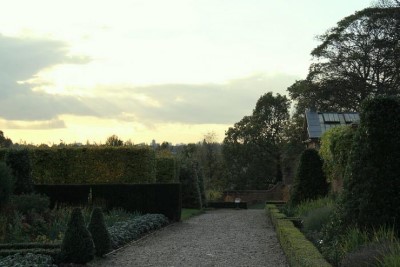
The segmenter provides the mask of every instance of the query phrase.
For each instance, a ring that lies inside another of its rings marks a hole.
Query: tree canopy
[[[299,112],[303,112],[305,107],[313,106],[324,111],[334,110],[339,111],[344,110],[353,111],[358,110],[363,100],[370,96],[387,95],[400,95],[400,7],[395,5],[388,5],[384,7],[367,8],[342,19],[336,26],[320,36],[321,43],[311,53],[314,60],[310,67],[308,77],[304,80],[298,81],[288,89],[291,98],[298,101],[297,108]]]
[[[280,146],[283,139],[283,132],[286,122],[289,118],[288,110],[290,102],[286,97],[279,94],[275,96],[270,92],[261,96],[258,100],[251,116],[246,116],[227,131],[223,144],[223,152],[230,175],[230,187],[237,189],[265,189],[270,183],[274,183],[279,178],[280,168]]]

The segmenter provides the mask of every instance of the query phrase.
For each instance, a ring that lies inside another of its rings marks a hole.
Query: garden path
[[[183,266],[187,267],[194,266],[250,266],[254,267],[261,266],[288,266],[285,256],[279,244],[273,227],[264,210],[260,209],[236,210],[220,209],[222,210],[213,210],[185,221],[173,224],[154,233],[117,251],[107,255],[106,258],[94,260],[89,266],[103,267],[108,266],[141,266],[174,267]]]

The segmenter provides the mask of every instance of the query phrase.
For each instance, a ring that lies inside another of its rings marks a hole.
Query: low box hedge
[[[229,209],[233,209],[237,208],[242,209],[247,209],[247,202],[242,202],[238,203],[232,202],[208,202],[207,205],[208,208],[219,208],[224,209],[222,208]]]
[[[280,213],[275,204],[266,204],[266,211],[270,218],[275,228],[278,238],[283,249],[291,266],[324,267],[332,267],[324,258],[314,245],[301,233],[299,229],[295,227],[293,223],[287,218],[285,214]]]

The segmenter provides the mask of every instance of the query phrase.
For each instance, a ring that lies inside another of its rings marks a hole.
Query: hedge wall
[[[70,147],[66,148],[38,148],[30,150],[30,154],[32,169],[32,175],[33,179],[36,184],[82,184],[105,183],[154,183],[156,178],[156,169],[155,153],[148,148],[116,147],[85,147],[79,148]]]
[[[106,209],[121,208],[131,212],[138,211],[142,213],[159,213],[163,214],[173,221],[179,221],[181,214],[181,184],[173,183],[168,184],[102,184],[80,185],[35,185],[35,190],[39,193],[47,195],[50,199],[52,208],[57,203],[66,203],[76,205],[87,205],[90,193],[90,191],[93,204],[102,204]]]
[[[290,220],[288,220],[284,214],[280,213],[276,206],[272,204],[268,204],[266,207],[266,211],[270,218],[275,228],[280,244],[286,255],[289,262],[290,266],[313,267],[330,267],[332,266],[328,263],[317,249],[294,225]]]
[[[173,183],[177,182],[177,166],[175,158],[171,156],[157,156],[156,159],[156,182],[159,183]]]
[[[5,157],[8,149],[2,148],[0,148],[0,161],[4,161],[3,162],[5,161]]]

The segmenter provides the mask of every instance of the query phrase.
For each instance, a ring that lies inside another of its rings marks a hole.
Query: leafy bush
[[[11,195],[13,191],[14,178],[13,177],[11,171],[4,162],[0,162],[0,210],[4,205],[4,204],[8,202]]]
[[[349,167],[345,174],[343,197],[343,220],[345,225],[357,225],[362,228],[378,228],[383,225],[394,225],[396,229],[400,229],[400,195],[398,191],[400,187],[400,141],[399,137],[400,127],[400,102],[398,99],[389,97],[376,97],[378,98],[368,100],[363,103],[359,127],[355,135],[351,153],[349,159]]]
[[[290,205],[296,205],[301,203],[302,201],[316,199],[319,197],[325,196],[328,192],[328,185],[324,174],[322,170],[322,165],[323,163],[317,151],[313,149],[307,149],[301,154],[300,160],[295,179],[291,193],[290,200]]]
[[[92,236],[94,245],[95,247],[95,252],[96,256],[102,256],[108,252],[109,252],[111,248],[111,244],[110,235],[106,227],[102,210],[99,208],[94,208],[92,213],[90,222],[88,226],[88,229]]]
[[[5,159],[6,163],[11,169],[13,175],[15,179],[15,183],[14,194],[27,194],[33,192],[33,183],[31,173],[32,173],[30,160],[29,153],[27,149],[10,149],[7,153]]]
[[[306,200],[295,206],[292,209],[293,216],[300,217],[305,217],[309,214],[308,213],[313,211],[314,210],[325,207],[327,206],[332,207],[335,205],[335,201],[330,197],[322,197],[324,198],[320,198],[312,200]]]
[[[390,243],[368,243],[347,254],[342,261],[340,265],[342,267],[369,267],[376,266],[383,259],[385,254],[389,252],[391,245]]]
[[[86,228],[82,212],[79,208],[75,208],[72,212],[71,216],[61,247],[61,251],[63,262],[84,264],[90,261],[94,258],[94,247],[93,240],[90,233]]]
[[[52,257],[45,255],[28,253],[26,254],[16,254],[8,256],[4,258],[0,259],[0,266],[17,267],[30,267],[34,266],[49,267],[57,267],[57,265],[54,265],[53,262]]]
[[[129,242],[138,238],[143,234],[149,231],[157,229],[163,226],[168,223],[168,218],[161,214],[145,214],[147,215],[140,216],[127,221],[119,222],[115,223],[113,226],[108,228],[111,237],[112,245],[114,249],[119,247]]]
[[[329,181],[339,181],[340,185],[342,183],[348,159],[353,138],[355,131],[353,127],[347,126],[338,126],[330,129],[323,134],[321,138],[321,146],[319,152],[320,155],[323,159],[323,169]]]
[[[196,163],[189,161],[181,165],[179,176],[179,179],[181,183],[182,189],[182,207],[187,208],[201,209],[202,207],[201,194],[198,179],[198,175],[197,170]]]
[[[33,194],[28,194],[16,195],[11,197],[11,202],[15,207],[17,210],[23,214],[27,214],[30,212],[35,212],[42,213],[48,209],[50,204],[50,201],[48,197],[43,195],[37,194],[31,193]]]
[[[303,218],[303,226],[302,231],[305,232],[306,236],[316,243],[321,239],[321,235],[320,233],[323,227],[329,222],[331,214],[333,213],[333,206],[324,206],[326,207],[321,207],[311,211]]]

